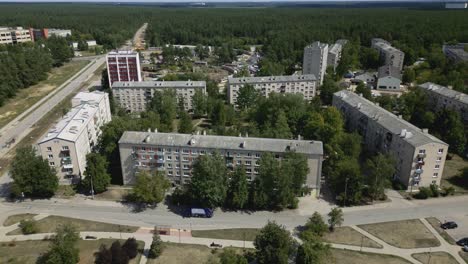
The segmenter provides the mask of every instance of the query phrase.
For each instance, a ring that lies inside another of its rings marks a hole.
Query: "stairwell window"
[[[440,169],[440,165],[438,164],[436,164],[435,167],[435,169]]]
[[[443,149],[439,149],[438,152],[438,154],[442,154],[443,153]]]
[[[433,178],[434,178],[438,177],[438,173],[433,173]]]

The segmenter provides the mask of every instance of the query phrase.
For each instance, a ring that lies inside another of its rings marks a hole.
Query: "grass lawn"
[[[460,175],[462,169],[468,166],[468,160],[465,160],[459,156],[454,154],[450,154],[454,157],[450,160],[446,160],[442,178],[441,181],[441,187],[454,187],[457,193],[462,193],[468,194],[468,179],[463,179]]]
[[[102,193],[95,195],[95,199],[101,200],[120,201],[125,200],[127,195],[129,194],[130,190],[129,188],[111,188],[106,191]]]
[[[412,248],[435,247],[440,245],[440,243],[424,225],[420,220],[415,219],[413,220],[408,220],[388,222],[372,224],[362,225],[358,226],[361,228],[391,245],[401,248]]]
[[[89,63],[89,61],[72,61],[65,64],[61,67],[52,69],[47,80],[45,80],[37,84],[27,88],[19,90],[16,96],[6,101],[4,105],[0,109],[0,128],[5,125],[49,93],[62,84]]]
[[[36,222],[39,232],[37,233],[53,233],[59,225],[72,224],[76,227],[78,231],[87,231],[110,232],[119,232],[132,233],[136,231],[138,227],[129,226],[112,224],[100,222],[78,219],[74,218],[70,218],[59,216],[49,216]],[[7,235],[18,235],[22,234],[20,229],[16,229],[8,233]]]
[[[59,185],[59,186],[54,196],[58,198],[66,198],[64,199],[72,198],[76,193],[75,187],[71,185]]]
[[[441,263],[446,264],[458,264],[458,263],[454,257],[453,257],[449,254],[445,252],[434,252],[430,253],[426,252],[428,253],[421,253],[413,254],[412,256],[416,259],[422,263],[429,264],[437,264]]]
[[[336,249],[331,249],[332,255],[334,258],[336,264],[361,264],[365,263],[374,264],[406,264],[411,263],[406,260],[397,256],[362,252],[348,250]]]
[[[216,239],[239,240],[254,241],[255,237],[260,233],[260,229],[254,228],[237,228],[233,229],[227,229],[205,230],[192,230],[191,234],[194,237],[212,238]]]
[[[163,250],[162,255],[155,259],[148,259],[147,264],[185,264],[202,263],[206,263],[209,261],[212,261],[208,263],[219,263],[219,255],[224,249],[215,249],[215,250],[203,245],[182,244],[172,243],[164,243],[165,246]],[[237,248],[232,248],[242,255],[243,249]]]
[[[468,252],[460,251],[459,254],[466,263],[468,263]]]
[[[37,240],[31,241],[6,242],[0,243],[0,263],[23,264],[34,264],[40,255],[48,251],[50,243],[50,241]],[[102,243],[109,246],[116,240],[108,239],[102,239],[100,240],[80,240],[78,243],[78,247],[80,251],[80,264],[94,263],[94,253],[98,251]],[[129,262],[132,264],[138,264],[141,257],[141,252],[136,256],[137,257]],[[141,241],[138,241],[139,249],[142,250],[145,244]],[[125,240],[121,240],[122,244]]]
[[[25,213],[27,214],[22,214],[12,215],[7,218],[4,222],[3,225],[5,226],[9,226],[18,223],[22,220],[29,220],[33,218],[33,217],[37,215],[38,214],[33,214]]]
[[[449,243],[455,246],[456,242],[445,230],[440,227],[441,222],[436,218],[434,217],[428,217],[430,218],[426,218],[426,219],[437,232]]]
[[[329,232],[325,233],[323,237],[326,242],[342,244],[358,246],[361,246],[361,242],[363,247],[382,248],[382,246],[376,242],[369,238],[363,235],[350,227],[337,227],[334,232]]]

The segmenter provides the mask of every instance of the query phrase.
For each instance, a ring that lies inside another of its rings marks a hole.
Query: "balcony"
[[[426,164],[425,163],[423,160],[420,160],[416,162],[418,163],[418,164],[422,166]]]
[[[156,162],[159,163],[163,163],[166,161],[163,159],[157,159]]]
[[[67,164],[71,164],[72,162],[71,157],[62,157],[61,162],[62,165]]]
[[[423,173],[423,169],[419,168],[420,169],[416,169],[415,171],[416,175],[417,173],[418,175]]]
[[[419,153],[417,157],[420,158],[425,158],[426,156],[426,154],[424,153]]]
[[[231,168],[234,167],[234,164],[230,162],[229,162],[225,164],[227,165],[226,166]]]
[[[71,164],[64,164],[63,167],[65,169],[73,169],[73,164],[69,163]]]

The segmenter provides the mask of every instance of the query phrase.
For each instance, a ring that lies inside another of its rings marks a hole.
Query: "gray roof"
[[[340,51],[341,53],[342,48],[341,44],[335,43],[336,44],[332,44],[329,48],[329,52],[328,50],[329,53],[338,54]]]
[[[323,155],[323,146],[321,141],[300,140],[278,139],[262,138],[244,137],[205,135],[199,135],[170,133],[148,132],[144,132],[126,131],[119,140],[119,144],[135,144],[188,147],[227,150],[248,150],[255,151],[280,153],[289,150],[299,153],[310,155]]]
[[[321,43],[320,41],[316,41],[311,44],[305,47],[307,49],[311,48],[314,49],[323,49],[329,45],[325,43]]]
[[[125,88],[129,87],[134,88],[205,88],[206,86],[206,82],[204,81],[193,81],[187,80],[189,81],[153,81],[131,82],[115,82],[112,86],[113,89],[120,88]]]
[[[400,69],[397,67],[389,65],[385,65],[378,68],[378,78],[382,78],[390,76],[396,78],[400,80],[402,79],[402,76],[400,72]]]
[[[341,45],[344,46],[348,43],[348,40],[344,39],[340,39],[336,41],[336,43]]]
[[[295,82],[316,81],[316,77],[312,74],[307,74],[309,75],[300,75],[278,76],[274,76],[252,77],[229,78],[228,79],[229,84],[239,84],[252,83],[256,83],[289,82]]]
[[[446,97],[451,98],[454,100],[467,105],[468,107],[468,95],[451,89],[444,86],[438,85],[430,82],[426,82],[426,83],[419,85],[419,87],[436,93]]]
[[[339,97],[348,104],[353,107],[359,109],[359,112],[378,123],[393,134],[398,135],[410,144],[416,147],[431,143],[435,143],[447,145],[448,144],[437,138],[429,134],[424,132],[419,128],[399,117],[376,105],[372,102],[350,91],[343,90],[335,93],[334,96]]]

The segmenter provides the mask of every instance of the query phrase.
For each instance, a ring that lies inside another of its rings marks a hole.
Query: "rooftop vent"
[[[149,142],[151,139],[150,135],[147,135],[144,140],[145,143],[149,143]]]
[[[191,138],[189,142],[189,145],[193,146],[196,142],[197,141],[193,138]]]
[[[246,141],[243,141],[240,146],[242,148],[246,148]]]

